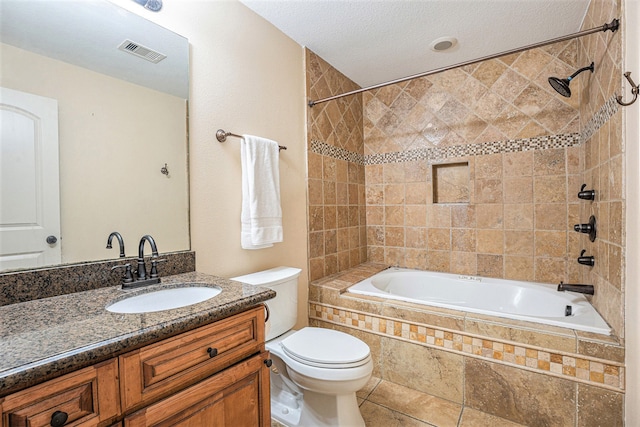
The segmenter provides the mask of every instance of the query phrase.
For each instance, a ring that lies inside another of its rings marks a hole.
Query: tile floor
[[[366,386],[357,393],[358,402],[367,427],[483,427],[487,426],[496,427],[523,427],[522,425],[485,413],[427,394],[417,391],[377,378],[372,378]],[[272,421],[272,427],[284,427],[279,423]]]

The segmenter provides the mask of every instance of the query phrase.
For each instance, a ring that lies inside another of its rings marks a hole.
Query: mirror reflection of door
[[[56,100],[0,87],[0,270],[7,269],[37,267],[61,262],[59,179],[58,152],[58,106]]]

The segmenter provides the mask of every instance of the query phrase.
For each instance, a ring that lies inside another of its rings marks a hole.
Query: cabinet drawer
[[[120,370],[122,403],[124,411],[144,405],[175,392],[231,365],[245,358],[264,350],[264,308],[260,306],[231,317],[140,349],[136,351],[120,356]]]
[[[35,427],[56,425],[54,420],[58,421],[67,420],[61,425],[70,426],[90,426],[109,425],[120,413],[119,406],[118,367],[116,358],[78,371],[13,394],[6,397],[0,401],[0,407],[2,411],[2,426],[13,427]]]
[[[264,352],[249,359],[243,361],[176,394],[138,411],[125,418],[124,427],[181,427],[196,426],[219,427],[270,427],[269,370],[264,363],[268,356],[268,352]]]

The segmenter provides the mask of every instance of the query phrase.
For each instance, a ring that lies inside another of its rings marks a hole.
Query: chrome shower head
[[[594,63],[592,62],[589,66],[581,68],[574,73],[570,76],[565,79],[563,79],[556,77],[549,77],[548,80],[549,84],[561,95],[565,97],[571,97],[571,91],[569,86],[572,79],[582,72],[589,70],[594,73]]]

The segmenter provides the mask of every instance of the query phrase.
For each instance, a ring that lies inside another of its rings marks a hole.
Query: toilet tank
[[[241,282],[249,285],[260,286],[272,289],[277,293],[275,298],[266,301],[269,311],[269,317],[266,327],[266,340],[268,341],[287,332],[293,328],[297,319],[297,312],[298,278],[302,269],[290,267],[278,267],[233,278],[230,279]]]

